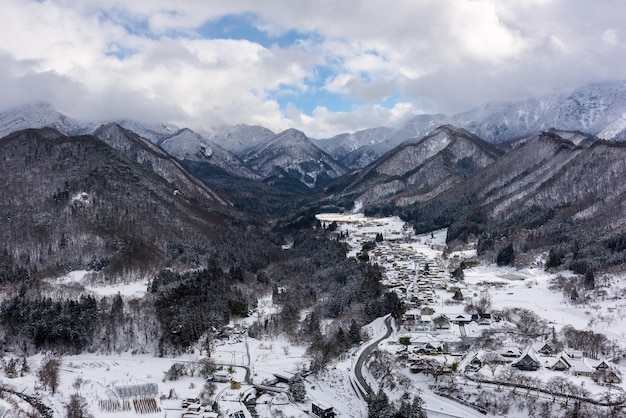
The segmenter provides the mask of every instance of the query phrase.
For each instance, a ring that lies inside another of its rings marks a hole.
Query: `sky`
[[[378,126],[395,127],[420,113],[458,113],[487,102],[521,100],[533,96],[571,90],[588,82],[626,79],[626,33],[623,27],[626,5],[622,0],[393,0],[133,0],[0,0],[0,110],[43,101],[75,119],[99,121],[127,118],[145,122],[173,123],[202,130],[225,124],[259,124],[277,132],[294,127],[317,139]]]

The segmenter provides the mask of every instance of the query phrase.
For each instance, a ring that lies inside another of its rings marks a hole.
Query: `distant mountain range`
[[[340,166],[350,169],[363,168],[406,141],[423,137],[441,125],[452,125],[464,129],[490,143],[499,143],[532,135],[554,128],[565,131],[580,131],[603,139],[619,141],[626,139],[626,81],[614,81],[584,85],[572,92],[547,95],[516,102],[488,103],[466,112],[450,116],[441,114],[424,114],[415,116],[399,128],[377,127],[352,133],[339,134],[331,138],[312,140],[313,144],[332,157]],[[243,168],[237,158],[242,159],[256,147],[261,146],[274,138],[276,134],[261,126],[238,125],[217,127],[209,131],[195,132],[169,124],[148,124],[130,120],[111,121],[161,146],[169,139],[180,135],[184,137],[169,141],[168,152],[179,158],[207,156],[200,147],[219,149],[212,163],[237,176],[255,178],[259,175],[251,167]],[[80,134],[92,132],[103,123],[81,122],[73,119],[44,104],[34,104],[0,113],[0,137],[20,129],[49,126],[67,134]],[[322,173],[322,177],[334,178],[334,173]],[[280,167],[288,172],[287,167]]]
[[[133,195],[132,185],[111,183],[106,176],[122,181],[116,173],[128,172],[132,182],[159,181],[159,197],[148,191],[141,192],[151,209],[171,205],[173,193],[183,206],[204,218],[213,218],[212,229],[221,231],[242,224],[268,225],[278,222],[306,225],[311,214],[324,208],[363,210],[371,214],[398,214],[422,232],[447,227],[449,243],[477,242],[481,256],[494,258],[503,246],[513,245],[520,258],[528,260],[557,247],[563,263],[580,272],[625,264],[626,257],[606,240],[620,240],[626,229],[626,191],[623,180],[626,169],[626,148],[621,141],[626,137],[626,85],[622,82],[587,85],[567,95],[555,95],[514,103],[488,104],[457,116],[419,115],[398,129],[382,127],[315,141],[294,128],[275,134],[260,126],[238,125],[202,132],[165,124],[143,124],[127,120],[99,124],[78,122],[42,103],[0,113],[0,135],[9,135],[2,140],[25,162],[5,174],[14,183],[6,183],[13,197],[21,194],[19,184],[23,184],[45,208],[50,194],[72,199],[84,190],[91,196],[89,184],[99,184],[96,195]],[[77,145],[66,155],[46,147],[46,138],[53,142],[77,144],[81,138],[89,144],[99,140],[116,152],[100,150],[94,161],[120,154],[124,158],[88,181],[83,178],[92,170],[75,161],[91,161]],[[67,160],[73,160],[80,175],[74,186],[57,183],[42,188],[36,184],[37,176],[47,176],[58,167],[66,178],[73,178]],[[49,211],[19,225],[38,225],[38,219],[65,219],[63,213]],[[159,217],[157,222],[172,222],[187,230],[175,211]],[[110,258],[116,252],[105,246],[96,253]],[[136,222],[149,214],[129,208]],[[30,182],[20,182],[13,177],[20,171]],[[30,146],[23,150],[15,148],[21,139]],[[38,238],[32,243],[39,249],[47,240]],[[44,126],[52,127],[37,131],[18,130]],[[56,236],[51,248],[60,245]]]
[[[423,137],[439,126],[448,124],[463,128],[488,142],[499,143],[536,134],[554,128],[570,131],[580,131],[603,139],[620,141],[626,139],[626,82],[617,81],[586,85],[568,94],[556,94],[532,98],[518,102],[488,103],[466,112],[451,116],[440,114],[416,116],[397,129],[382,128],[378,127],[349,134],[342,134],[319,142],[320,147],[347,167],[354,168],[364,167],[407,140]]]

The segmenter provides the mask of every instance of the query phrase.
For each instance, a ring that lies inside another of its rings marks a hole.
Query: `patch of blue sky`
[[[354,109],[354,107],[364,103],[360,101],[349,98],[344,95],[332,92],[319,88],[315,88],[304,92],[286,89],[274,92],[271,98],[277,101],[283,111],[290,104],[307,114],[311,115],[317,107],[324,107],[333,112],[348,112]]]
[[[97,14],[98,20],[102,23],[107,22],[111,22],[122,27],[129,34],[147,38],[156,39],[159,37],[153,33],[150,28],[148,19],[134,19],[129,15],[122,13],[111,13],[105,10],[98,10]]]
[[[133,56],[138,51],[132,48],[128,48],[121,46],[117,43],[112,43],[108,45],[108,48],[105,53],[108,56],[118,58],[119,60],[123,60],[128,57]]]
[[[266,48],[274,46],[285,48],[293,45],[299,41],[305,39],[309,39],[312,35],[291,30],[276,36],[270,35],[266,32],[259,30],[255,24],[256,15],[250,14],[243,14],[239,15],[227,15],[222,17],[216,21],[207,22],[195,31],[204,38],[211,39],[235,39],[239,40],[244,39],[259,44]]]

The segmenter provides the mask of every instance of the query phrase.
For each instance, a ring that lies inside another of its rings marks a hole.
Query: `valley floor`
[[[196,351],[175,359],[125,353],[110,355],[87,354],[63,357],[58,391],[54,395],[40,387],[36,375],[43,357],[39,355],[28,358],[31,373],[21,377],[0,379],[0,386],[19,392],[42,397],[45,404],[51,407],[55,417],[65,416],[65,406],[71,394],[78,393],[86,399],[89,411],[96,418],[136,417],[135,409],[108,413],[102,401],[120,399],[120,389],[147,390],[156,385],[158,392],[153,398],[157,400],[154,411],[148,410],[140,416],[183,417],[182,399],[197,397],[205,382],[204,378],[186,376],[174,381],[164,380],[165,374],[174,363],[190,364],[206,354]],[[466,269],[462,292],[471,298],[488,292],[495,310],[514,307],[527,308],[546,320],[558,332],[565,324],[581,330],[588,329],[605,334],[613,344],[615,352],[622,352],[626,344],[626,301],[616,298],[626,285],[619,276],[599,279],[599,290],[587,303],[573,304],[561,293],[552,291],[549,286],[556,275],[547,273],[539,266],[522,270],[479,265]],[[462,373],[457,377],[441,376],[437,386],[431,374],[409,372],[410,358],[400,356],[403,348],[397,341],[403,336],[441,335],[454,341],[477,336],[485,329],[498,329],[502,324],[478,325],[473,322],[464,326],[452,325],[446,331],[414,332],[395,327],[390,337],[379,345],[378,353],[387,353],[395,379],[386,381],[369,365],[364,374],[375,392],[382,383],[391,400],[398,399],[405,392],[420,394],[429,417],[462,417],[485,416],[473,407],[443,397],[441,388],[461,386],[470,404],[478,392],[489,392],[496,396],[504,396],[501,388],[487,383],[481,384],[464,378]],[[212,360],[230,373],[233,380],[241,383],[241,389],[232,388],[230,383],[216,383],[217,402],[224,417],[242,411],[245,417],[252,416],[240,401],[256,390],[245,382],[247,369],[254,384],[266,386],[306,368],[310,361],[304,348],[280,336],[259,340],[234,332],[228,340],[217,340]],[[259,417],[308,417],[313,403],[331,405],[340,417],[367,417],[367,405],[353,389],[353,368],[360,353],[369,343],[386,332],[382,319],[378,319],[364,329],[370,338],[361,346],[356,347],[318,376],[308,375],[305,381],[307,401],[295,404],[283,392],[288,385],[279,383],[257,399],[256,411]],[[349,256],[355,256],[363,241],[381,232],[386,240],[396,238],[433,265],[472,256],[472,251],[442,256],[445,245],[445,231],[414,237],[398,218],[371,220],[355,215],[351,218],[326,215],[321,219],[326,222],[338,221],[340,231],[349,233],[348,241],[353,249]],[[541,368],[536,372],[523,372],[545,381],[558,374],[588,390],[595,399],[603,399],[608,391],[611,400],[624,395],[626,383],[602,387],[587,377],[580,377]],[[450,317],[464,314],[464,304],[449,303],[453,294],[444,288],[433,289],[432,310]],[[268,316],[278,310],[268,295],[261,300],[252,318],[231,324],[234,329],[245,329],[247,322]],[[10,411],[30,409],[26,401],[6,393],[0,400],[0,417],[13,416]],[[384,259],[381,253],[376,260],[388,269],[387,277],[402,268],[417,264],[415,260]],[[447,365],[456,362],[462,372],[476,350],[459,356],[447,355],[429,356]],[[517,410],[514,402],[524,403],[508,391],[505,396],[513,396],[511,408],[505,413],[493,416],[526,417],[529,412]],[[488,380],[498,373],[484,367],[472,376]],[[529,395],[540,402],[549,400],[550,396],[538,392]],[[622,372],[623,367],[618,358],[611,358]],[[13,353],[5,353],[5,364]],[[139,291],[134,285],[128,292]]]

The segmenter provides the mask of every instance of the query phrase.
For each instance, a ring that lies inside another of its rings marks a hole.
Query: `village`
[[[345,241],[349,249],[347,256],[380,265],[385,290],[395,292],[404,305],[404,314],[393,322],[381,317],[362,328],[364,340],[317,375],[305,375],[302,383],[306,393],[300,402],[292,399],[288,382],[311,363],[306,348],[281,335],[252,339],[246,330],[253,321],[271,317],[280,309],[270,294],[262,296],[250,317],[237,319],[214,333],[210,361],[217,367],[208,378],[199,371],[209,354],[202,344],[177,358],[156,358],[150,355],[123,353],[110,356],[90,354],[64,357],[58,395],[80,392],[88,401],[90,411],[97,417],[116,418],[135,413],[146,416],[253,418],[286,417],[341,417],[360,418],[368,415],[364,385],[374,393],[384,390],[391,400],[398,400],[407,393],[419,394],[429,417],[531,416],[530,407],[536,416],[559,416],[574,403],[591,416],[620,416],[625,399],[622,361],[626,340],[623,316],[626,306],[610,296],[586,305],[574,305],[551,287],[556,275],[540,267],[522,270],[478,264],[475,249],[446,254],[445,229],[418,236],[399,218],[369,219],[362,215],[318,214],[322,226],[337,223],[333,233]],[[570,346],[559,337],[565,332],[597,345]],[[35,376],[27,374],[14,380],[23,386],[35,385]],[[40,355],[29,359],[35,369],[45,358]],[[124,292],[134,295],[141,287],[135,283]],[[461,265],[465,266],[462,277],[450,273]],[[365,385],[359,383],[355,369],[361,369]],[[59,412],[64,408],[61,400],[53,404]]]
[[[514,319],[501,317],[499,308],[515,307],[492,299],[497,295],[507,297],[537,286],[538,280],[518,272],[502,271],[490,281],[466,270],[467,280],[458,280],[449,273],[450,266],[462,263],[468,266],[476,266],[475,251],[468,251],[458,254],[450,254],[444,259],[445,231],[437,231],[425,236],[413,236],[412,231],[393,218],[372,219],[356,216],[335,216],[321,215],[320,220],[337,223],[339,233],[347,237],[356,256],[366,243],[376,242],[376,246],[368,251],[369,261],[384,267],[383,282],[388,289],[397,293],[404,303],[406,310],[393,337],[379,346],[394,353],[400,363],[405,365],[411,372],[431,375],[436,381],[442,376],[450,376],[446,384],[456,388],[462,381],[483,382],[534,390],[537,396],[572,397],[608,408],[623,404],[626,399],[623,386],[622,369],[618,363],[623,357],[623,341],[619,344],[614,340],[612,352],[587,352],[562,345],[555,337],[555,328],[568,326],[563,318],[561,325],[549,320],[536,336],[512,336],[517,332]],[[461,402],[472,397],[458,389],[457,395],[447,394]],[[468,305],[480,308],[467,311]]]

